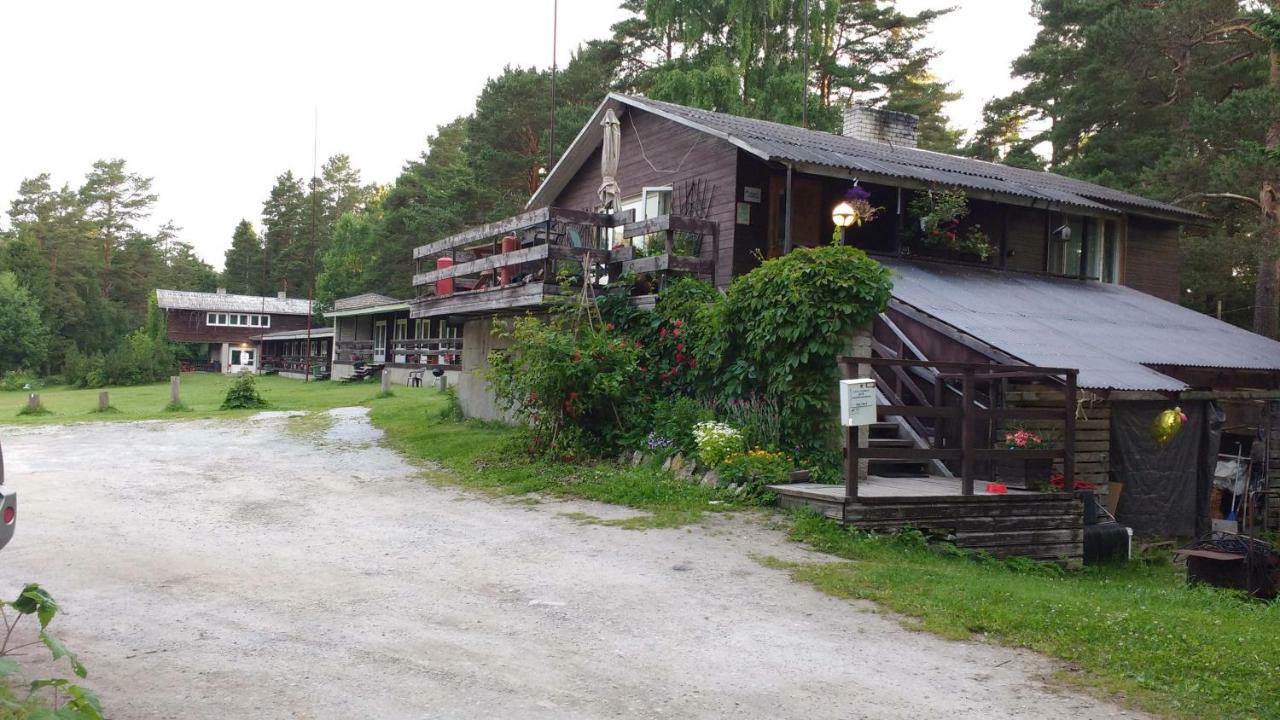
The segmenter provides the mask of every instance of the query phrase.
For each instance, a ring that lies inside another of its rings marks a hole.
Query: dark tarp
[[[1111,428],[1111,458],[1112,480],[1123,484],[1116,518],[1139,534],[1197,536],[1207,529],[1207,506],[1212,467],[1217,455],[1223,412],[1210,402],[1125,401],[1112,403]],[[1157,446],[1152,436],[1152,424],[1159,413],[1178,404],[1189,420],[1165,446]]]

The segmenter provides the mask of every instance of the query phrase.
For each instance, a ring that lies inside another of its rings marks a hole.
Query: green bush
[[[712,411],[705,404],[686,396],[677,396],[672,398],[660,400],[652,404],[652,414],[653,420],[651,434],[646,442],[648,449],[655,451],[662,455],[680,453],[686,456],[692,456],[698,448],[693,433],[694,428],[698,423],[714,419]]]
[[[700,461],[705,465],[713,468],[718,466],[728,457],[744,449],[742,434],[736,429],[723,423],[712,421],[697,423],[693,429],[693,433],[697,446],[697,454]]]
[[[846,351],[852,333],[868,324],[888,303],[892,286],[888,271],[860,250],[847,246],[826,246],[793,251],[735,279],[728,291],[725,308],[726,363],[720,377],[722,398],[743,398],[755,393],[780,399],[780,440],[785,449],[802,451],[830,447],[836,442],[834,388],[839,377],[836,358]]]
[[[222,410],[239,409],[256,409],[265,407],[269,404],[259,395],[256,386],[255,377],[251,374],[246,373],[240,375],[231,383],[221,407]]]
[[[718,404],[716,410],[717,418],[740,430],[748,447],[775,450],[782,450],[781,404],[773,397],[753,395],[747,398],[725,401]]]
[[[8,371],[0,375],[0,391],[30,391],[40,388],[44,384],[37,377],[30,373],[22,371]]]
[[[640,393],[637,343],[623,338],[611,327],[599,328],[590,323],[578,325],[571,313],[562,313],[545,322],[533,317],[518,318],[506,336],[513,340],[512,348],[491,353],[488,379],[502,407],[530,425],[534,431],[532,453],[568,460],[583,456],[606,456],[618,453],[629,430],[644,424],[642,409],[646,400]]]
[[[69,349],[65,357],[64,374],[68,383],[80,388],[97,388],[109,386],[130,386],[162,381],[177,372],[177,362],[170,344],[166,340],[156,338],[139,329],[127,335],[116,348],[105,355],[95,353],[87,355],[74,348]]]
[[[750,492],[757,492],[766,485],[786,482],[793,467],[792,461],[785,453],[755,448],[746,452],[732,454],[725,458],[717,469],[721,481],[725,483],[740,483]]]

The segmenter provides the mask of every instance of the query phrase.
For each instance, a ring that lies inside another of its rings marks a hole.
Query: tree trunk
[[[1280,337],[1280,167],[1270,162],[1259,196],[1262,218],[1258,250],[1258,261],[1253,323],[1255,332],[1270,337]],[[1266,148],[1273,153],[1280,152],[1280,109],[1273,104],[1271,122],[1266,134]],[[1280,48],[1273,45],[1270,51],[1270,88],[1273,98],[1280,98]],[[1280,13],[1280,2],[1272,2]]]

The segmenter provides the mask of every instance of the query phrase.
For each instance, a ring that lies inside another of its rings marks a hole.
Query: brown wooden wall
[[[1133,288],[1175,303],[1179,302],[1180,274],[1180,230],[1177,224],[1129,216],[1123,284]]]
[[[1075,454],[1076,480],[1091,483],[1097,486],[1098,495],[1108,495],[1110,478],[1110,444],[1111,408],[1109,403],[1082,389],[1080,396],[1082,400],[1077,409],[1075,440]],[[1044,386],[1016,386],[1006,394],[1006,405],[1016,407],[1061,408],[1066,399],[1061,389]],[[1020,423],[1026,428],[1040,433],[1060,448],[1063,435],[1063,423],[1059,421],[1037,420]],[[1061,461],[1055,461],[1055,469],[1062,472]]]
[[[738,149],[728,142],[640,110],[626,109],[621,118],[621,144],[619,169],[617,177],[624,198],[636,197],[646,186],[672,186],[674,203],[680,204],[684,183],[698,178],[715,188],[709,220],[719,223],[720,257],[716,258],[716,285],[726,287],[732,276],[734,257],[734,222]],[[600,152],[597,148],[550,205],[578,210],[592,209],[600,205],[597,192],[601,182]],[[712,244],[708,240],[702,246],[702,257],[712,259]]]
[[[302,315],[271,315],[270,328],[211,326],[206,324],[207,311],[181,310],[166,310],[167,337],[176,342],[211,343],[232,343],[247,342],[253,337],[267,333],[291,330],[305,330],[307,326],[307,317]]]
[[[1046,266],[1045,245],[1047,230],[1047,213],[1043,210],[1031,208],[1005,205],[1005,226],[1006,242],[1009,253],[1005,260],[1005,268],[1013,270],[1040,272],[1044,271]]]

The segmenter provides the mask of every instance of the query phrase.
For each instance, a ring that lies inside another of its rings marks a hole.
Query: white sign
[[[762,189],[758,187],[743,186],[743,199],[745,202],[758,203],[762,201]]]
[[[876,394],[875,381],[871,379],[851,379],[840,381],[840,401],[842,425],[847,427],[871,425],[877,421],[876,412]]]

